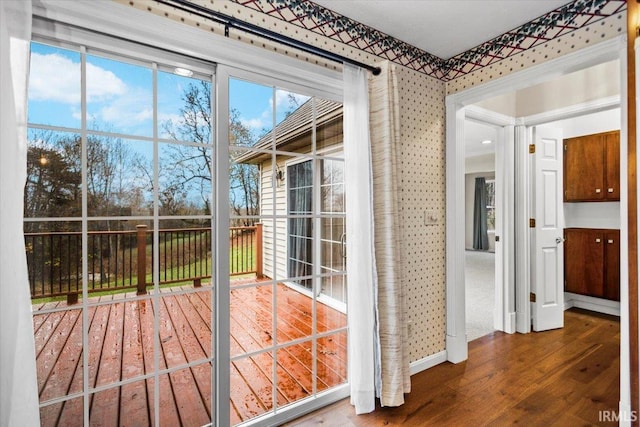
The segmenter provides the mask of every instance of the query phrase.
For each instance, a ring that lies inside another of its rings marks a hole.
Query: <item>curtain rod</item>
[[[225,36],[229,38],[229,28],[236,28],[250,34],[265,38],[272,41],[336,62],[352,64],[370,71],[375,75],[379,75],[381,71],[380,67],[371,66],[311,45],[280,34],[270,30],[262,28],[256,25],[239,20],[235,18],[193,3],[189,1],[181,0],[156,0],[157,3],[164,4],[215,22],[224,25],[225,29]]]

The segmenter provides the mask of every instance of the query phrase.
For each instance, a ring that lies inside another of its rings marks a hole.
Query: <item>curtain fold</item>
[[[31,1],[6,1],[0,1],[0,113],[0,180],[2,184],[0,198],[0,235],[2,239],[0,252],[0,426],[40,426],[34,338],[28,277],[23,232],[23,192],[26,179],[26,158],[27,82],[28,78],[31,28]]]
[[[344,64],[344,101],[343,105],[344,117],[344,166],[347,246],[347,271],[349,275],[349,283],[347,287],[349,334],[349,381],[351,385],[351,404],[355,406],[356,414],[363,414],[375,410],[375,367],[374,363],[375,329],[375,298],[374,291],[376,287],[375,256],[373,248],[373,201],[371,174],[371,158],[369,132],[369,99],[367,77],[367,72],[357,67]]]
[[[475,181],[474,208],[473,231],[473,248],[480,250],[489,250],[487,228],[487,212],[486,208],[487,204],[486,195],[486,181],[484,177],[477,177]]]
[[[401,234],[402,230],[401,213],[399,203],[401,172],[400,167],[401,155],[400,122],[400,112],[396,66],[385,60],[381,65],[381,72],[379,76],[372,76],[370,82],[370,123],[374,205],[373,203],[375,256],[377,276],[377,303],[378,345],[377,362],[380,367],[380,373],[377,377],[376,391],[382,406],[398,406],[404,404],[404,393],[409,393],[411,389],[409,367],[408,333],[402,272]]]
[[[367,72],[359,68],[345,64],[343,71],[344,79],[343,128],[345,166],[344,177],[345,181],[346,233],[348,284],[347,288],[349,305],[348,314],[349,336],[348,360],[351,391],[351,402],[357,414],[367,413],[375,410],[375,371],[374,360],[375,310],[375,258],[373,238],[371,155],[369,133],[369,110]]]

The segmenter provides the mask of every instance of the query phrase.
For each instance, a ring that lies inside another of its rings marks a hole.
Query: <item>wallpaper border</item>
[[[527,23],[467,51],[448,59],[443,59],[377,30],[318,5],[309,0],[229,0],[235,3],[344,44],[401,65],[446,82],[470,73],[592,24],[623,11],[627,8],[625,0],[575,0]]]

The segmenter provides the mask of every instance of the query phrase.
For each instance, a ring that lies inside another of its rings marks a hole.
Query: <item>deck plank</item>
[[[132,379],[154,371],[154,314],[159,313],[159,369],[182,366],[189,363],[207,359],[211,353],[211,288],[204,288],[198,292],[176,293],[176,290],[193,290],[191,286],[162,288],[159,295],[140,300],[129,299],[132,295],[90,297],[91,301],[111,304],[89,307],[88,312],[89,351],[88,358],[89,387],[103,386],[122,380]],[[274,364],[272,349],[233,361],[231,367],[231,422],[235,424],[273,410],[273,369],[275,365],[278,380],[275,396],[279,407],[308,396],[313,390],[311,340],[278,349],[277,364]],[[312,329],[310,318],[312,303],[310,298],[279,284],[231,290],[231,343],[234,354],[238,355],[270,348],[273,344],[272,317],[271,308],[274,288],[278,289],[277,334],[281,343],[308,336]],[[40,314],[34,312],[34,336],[38,350],[39,380],[42,402],[66,390],[81,391],[83,383],[81,335],[82,329],[81,306],[69,306],[69,311]],[[211,416],[211,366],[208,362],[160,376],[160,415],[163,425],[182,426],[207,424]],[[150,378],[100,392],[90,396],[89,407],[91,425],[154,424],[154,379]],[[317,348],[317,389],[321,390],[346,381],[346,333],[342,332],[318,340]],[[82,425],[83,399],[78,398],[43,408],[43,425]],[[317,310],[324,318],[318,322],[319,328],[329,331],[346,325],[346,315],[318,303]],[[34,310],[64,307],[64,303],[34,304]]]
[[[174,399],[182,425],[203,425],[208,423],[207,409],[200,398],[193,374],[189,368],[168,373],[173,397],[161,391],[161,402],[166,399]],[[165,362],[168,368],[176,367],[186,364],[188,361],[177,334],[183,331],[176,329],[171,321],[171,312],[176,308],[174,297],[170,296],[161,296],[159,304],[160,322],[160,341]]]
[[[49,329],[51,332],[51,336],[44,340],[45,344],[37,357],[37,373],[39,393],[42,393],[52,372],[57,370],[59,363],[64,363],[61,359],[61,354],[69,339],[69,334],[72,330],[78,319],[80,312],[78,309],[57,313],[54,330]]]
[[[140,319],[138,314],[139,310],[139,301],[132,301],[125,305],[123,348],[122,375],[123,380],[137,377],[146,373],[145,370]],[[120,406],[120,419],[131,425],[150,425],[150,415],[148,411],[148,402],[146,385],[146,381],[142,380],[134,383],[123,385],[121,388],[121,401],[127,403]]]
[[[124,317],[124,303],[118,303],[106,306],[109,310],[109,315],[107,321],[107,326],[96,375],[96,386],[104,386],[120,380],[123,355]],[[120,396],[121,387],[116,387],[101,392],[95,393],[92,399],[89,422],[93,426],[117,426],[119,422],[121,395]]]

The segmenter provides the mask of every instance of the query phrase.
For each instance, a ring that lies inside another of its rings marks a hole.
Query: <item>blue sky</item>
[[[97,56],[87,55],[87,120],[90,128],[151,137],[153,133],[153,94],[151,69]],[[32,43],[32,51],[29,96],[29,122],[64,127],[79,128],[81,122],[80,93],[80,53],[37,43]],[[239,111],[241,121],[257,135],[272,127],[272,106],[275,91],[270,87],[233,79],[230,83],[230,107]],[[158,116],[160,124],[171,119],[175,124],[181,121],[180,107],[184,104],[180,97],[189,83],[197,83],[196,80],[161,71],[158,75]],[[282,119],[291,106],[286,91],[276,90],[275,98],[278,121]],[[296,95],[298,104],[306,101],[307,97]]]

